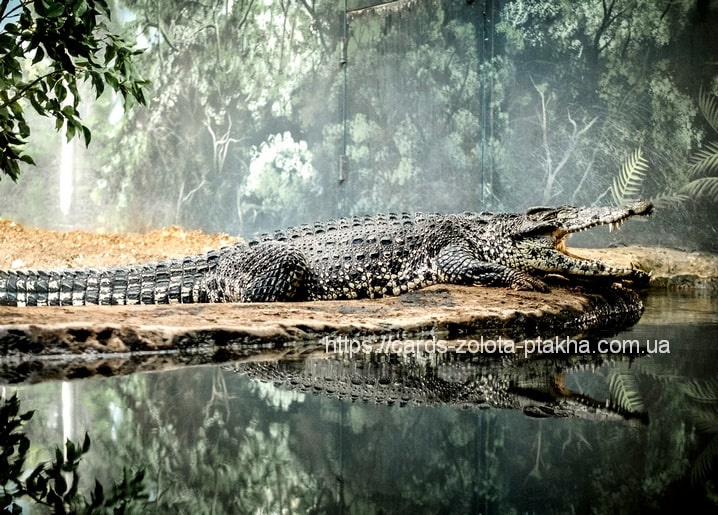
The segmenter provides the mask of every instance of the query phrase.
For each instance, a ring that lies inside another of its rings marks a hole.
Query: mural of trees
[[[717,91],[715,6],[684,0],[660,4],[646,0],[589,0],[582,2],[401,0],[391,2],[310,0],[266,2],[257,0],[189,2],[115,0],[112,27],[145,51],[132,59],[139,75],[149,80],[148,105],[117,116],[117,99],[106,93],[88,109],[87,124],[93,131],[93,144],[83,156],[75,187],[75,221],[115,230],[141,229],[171,224],[245,234],[334,216],[396,210],[515,210],[538,204],[604,204],[623,197],[612,186],[639,150],[646,170],[630,193],[664,201],[667,223],[694,224],[695,247],[712,245],[701,229],[715,226],[714,211],[697,206],[716,202],[715,188],[694,170],[696,156],[711,157],[714,143],[710,106]],[[28,142],[39,164],[19,185],[0,184],[0,196],[8,198],[0,214],[42,223],[40,209],[27,210],[28,204],[56,209],[42,186],[56,173],[58,152],[49,139]]]

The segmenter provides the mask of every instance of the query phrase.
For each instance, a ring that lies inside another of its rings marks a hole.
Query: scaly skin
[[[590,420],[624,422],[634,425],[647,424],[648,416],[645,412],[629,411],[615,402],[608,403],[568,389],[564,384],[566,373],[594,368],[607,362],[610,357],[594,353],[569,356],[543,357],[520,360],[511,355],[476,354],[469,357],[459,353],[416,352],[395,354],[371,351],[354,353],[350,359],[340,353],[330,353],[300,361],[288,360],[238,362],[228,369],[285,390],[309,392],[348,401],[362,401],[393,405],[446,405],[474,409],[490,408],[520,410],[527,416],[539,418],[577,417]],[[613,355],[610,360],[627,361],[629,357]]]
[[[46,272],[0,271],[0,305],[46,305],[290,301],[369,298],[400,294],[438,283],[501,286],[524,290],[549,291],[542,277],[552,273],[574,278],[645,282],[649,274],[636,268],[618,268],[593,260],[582,259],[567,253],[565,243],[568,235],[600,225],[618,226],[631,216],[651,214],[653,207],[649,202],[637,202],[620,208],[534,208],[518,214],[467,213],[459,214],[392,214],[349,218],[291,228],[203,255],[151,264],[95,270],[66,270]]]

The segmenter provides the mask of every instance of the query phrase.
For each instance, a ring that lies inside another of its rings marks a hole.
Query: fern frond
[[[708,444],[703,449],[692,465],[691,474],[691,479],[694,484],[700,484],[707,478],[711,476],[712,470],[715,463],[718,458],[718,435],[710,440]]]
[[[708,142],[705,147],[695,152],[691,159],[691,163],[688,169],[688,173],[690,177],[695,177],[695,176],[713,172],[718,172],[718,142]]]
[[[674,383],[683,381],[684,376],[678,374],[670,367],[660,362],[649,359],[635,362],[632,366],[635,372],[641,375],[646,376],[653,380],[654,382],[667,383]]]
[[[692,409],[690,417],[695,427],[700,433],[707,434],[718,435],[718,412],[714,411],[715,406],[710,406],[711,409],[707,409],[705,405],[698,407],[704,409],[697,411]]]
[[[701,88],[698,97],[698,104],[701,111],[706,120],[715,131],[718,132],[718,97],[707,91]]]
[[[635,376],[631,373],[614,371],[609,378],[608,384],[610,395],[610,405],[619,407],[618,408],[627,412],[640,413],[645,412],[645,407],[637,385]]]
[[[708,178],[703,178],[692,181],[682,187],[679,193],[688,195],[692,197],[698,197],[707,196],[714,200],[718,200],[718,177],[706,177]]]
[[[677,194],[663,193],[649,199],[654,205],[657,208],[663,209],[668,208],[673,208],[677,207],[681,205],[690,199],[690,196],[683,194]]]
[[[640,189],[648,168],[648,163],[643,156],[640,148],[638,148],[625,160],[618,175],[614,177],[611,189],[613,200],[616,205],[622,205],[632,200],[636,200],[640,193]]]
[[[694,380],[686,382],[683,387],[687,396],[696,401],[701,403],[718,404],[718,379],[712,378],[713,379],[698,380]]]

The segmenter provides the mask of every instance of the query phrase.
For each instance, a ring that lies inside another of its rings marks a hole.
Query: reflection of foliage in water
[[[103,512],[124,513],[144,513],[143,502],[146,498],[143,469],[133,474],[123,465],[123,479],[108,491],[96,480],[89,499],[79,492],[80,478],[78,470],[82,457],[89,452],[91,445],[90,437],[86,434],[81,445],[67,439],[64,450],[55,447],[54,458],[49,462],[40,462],[32,471],[25,469],[31,442],[21,427],[35,415],[32,411],[20,414],[20,402],[16,394],[8,400],[3,398],[0,407],[0,440],[2,447],[0,454],[0,483],[2,490],[0,505],[3,510],[16,514],[23,512],[23,505],[43,506],[57,514],[64,513],[78,514]]]
[[[670,386],[668,390],[677,402],[677,408],[688,414],[689,425],[683,429],[690,437],[689,445],[690,457],[690,476],[694,485],[701,485],[718,500],[718,483],[712,477],[712,472],[718,469],[718,381],[715,377],[709,378],[695,378],[691,379],[678,375],[671,369],[659,363],[651,362],[641,362],[640,367],[641,372],[655,381]]]
[[[90,419],[102,435],[86,458],[93,470],[104,471],[108,463],[136,463],[145,466],[151,511],[186,513],[342,511],[349,513],[388,511],[520,513],[542,510],[558,512],[605,512],[647,509],[678,500],[677,492],[698,491],[690,485],[690,466],[702,440],[684,413],[686,394],[707,398],[707,386],[678,396],[675,388],[655,388],[670,381],[667,372],[660,377],[639,360],[640,367],[623,362],[604,367],[580,377],[580,391],[592,394],[599,387],[623,407],[636,407],[641,392],[650,411],[658,403],[661,409],[647,427],[571,419],[534,420],[512,410],[460,410],[453,407],[403,407],[341,401],[325,396],[286,390],[217,368],[204,367],[129,376],[109,381],[80,383],[82,409],[97,412]],[[106,425],[110,403],[121,416],[113,416],[112,431]]]
[[[693,464],[691,477],[696,484],[707,480],[713,472],[718,471],[718,379],[714,378],[701,381],[690,381],[686,383],[685,388],[686,396],[692,404],[691,416],[699,433],[703,435],[706,440]],[[718,485],[714,485],[714,494],[718,494]]]
[[[217,367],[212,374],[189,373],[184,376],[184,387],[171,378],[159,377],[154,386],[168,392],[163,401],[152,399],[152,389],[141,393],[150,384],[134,376],[127,382],[125,406],[144,406],[130,411],[127,428],[132,444],[117,442],[118,448],[111,450],[112,454],[119,453],[122,460],[146,462],[153,497],[151,509],[163,512],[190,513],[271,512],[284,513],[309,511],[328,495],[320,483],[300,467],[301,462],[290,449],[290,437],[286,423],[271,416],[260,419],[251,414],[264,404],[271,413],[283,414],[297,402],[301,403],[301,394],[281,392],[275,397],[272,392],[258,392],[256,397],[249,388],[238,393],[253,400],[245,413],[235,413],[235,392],[230,393],[221,370]],[[146,424],[154,430],[149,432],[139,429]],[[182,410],[177,410],[177,403],[182,403]]]

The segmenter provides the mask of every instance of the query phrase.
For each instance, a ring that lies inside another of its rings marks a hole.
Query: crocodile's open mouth
[[[572,258],[582,260],[586,260],[587,258],[577,255],[568,251],[566,244],[569,234],[565,234],[564,236],[559,239],[555,241],[554,245],[557,250],[567,256]]]
[[[567,249],[567,240],[571,234],[583,232],[604,225],[608,225],[610,232],[616,231],[630,218],[637,216],[647,216],[653,213],[653,205],[649,202],[637,202],[625,207],[619,211],[613,211],[609,216],[605,216],[601,208],[596,208],[595,212],[591,212],[591,208],[585,209],[584,211],[591,214],[583,224],[567,224],[554,230],[551,235],[553,239],[556,250],[572,258],[582,260],[588,259],[574,254]]]

